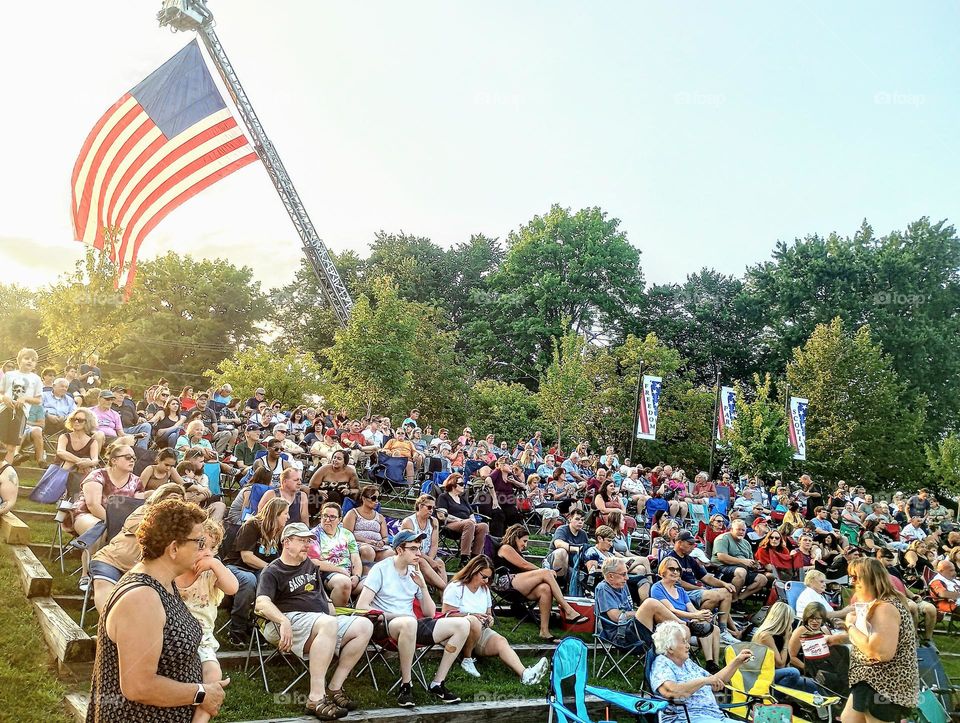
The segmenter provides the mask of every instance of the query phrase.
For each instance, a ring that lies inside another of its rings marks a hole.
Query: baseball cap
[[[693,534],[688,530],[682,530],[677,536],[676,540],[684,542],[695,542],[695,538]]]
[[[111,388],[113,392],[123,393],[127,393],[127,389],[123,386],[122,385],[118,385]]]
[[[426,535],[422,532],[418,533],[410,530],[402,530],[395,535],[392,543],[392,547],[397,548],[409,542],[415,541],[418,542],[425,539]]]
[[[281,535],[281,541],[293,536],[302,537],[315,537],[304,523],[297,522],[299,523],[291,523],[285,526]]]
[[[99,394],[99,398],[108,399],[112,399],[116,397],[115,393],[108,389],[104,389],[106,390],[101,390]]]
[[[225,391],[231,391],[233,390],[232,386],[228,383],[226,383],[222,385],[221,389]]]
[[[248,424],[246,427],[246,431],[260,431],[261,427],[255,424]]]
[[[205,398],[209,399],[210,397],[209,393],[205,392],[202,392],[197,395],[197,399],[204,398]]]
[[[266,394],[265,389],[261,387],[262,388],[258,388],[255,390],[255,394]]]
[[[336,433],[334,429],[332,428],[328,428],[324,433],[324,437],[336,437]]]
[[[279,431],[286,432],[288,431],[288,426],[284,423],[279,423],[273,427],[273,432],[275,433]]]

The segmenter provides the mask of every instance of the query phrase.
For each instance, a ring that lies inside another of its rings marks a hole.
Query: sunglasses
[[[134,461],[137,459],[135,455],[130,454],[128,455],[116,455],[110,458],[113,459],[124,459],[130,461]]]
[[[429,511],[433,511],[435,508],[435,506],[430,506],[424,505],[423,508]]]
[[[669,566],[665,567],[666,572],[667,571],[675,571],[680,572],[681,568],[677,566]]]
[[[477,573],[480,575],[481,579],[485,581],[489,581],[491,579],[492,575],[486,575],[481,572],[482,573]]]
[[[367,497],[363,498],[366,499],[370,501],[375,502],[379,501],[380,497],[379,495],[375,495]]]

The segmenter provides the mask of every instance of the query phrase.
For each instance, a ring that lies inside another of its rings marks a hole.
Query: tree
[[[574,331],[569,331],[559,339],[553,339],[553,359],[541,378],[537,398],[537,403],[544,422],[556,431],[557,445],[561,444],[564,437],[581,436],[586,432],[586,423],[590,416],[591,399],[594,389],[587,364],[585,343],[582,337]]]
[[[754,389],[748,390],[736,383],[736,416],[727,437],[730,451],[730,463],[733,468],[751,475],[776,473],[784,470],[791,464],[793,451],[789,444],[785,406],[771,397],[772,379],[768,372],[761,383],[760,375],[754,375]]]
[[[960,435],[952,433],[942,438],[936,445],[925,445],[925,453],[928,466],[933,476],[937,487],[955,494],[960,491]]]
[[[492,433],[499,439],[505,439],[511,444],[522,437],[529,438],[537,428],[539,411],[536,396],[522,385],[486,379],[476,382],[470,389],[468,405],[468,419],[475,429],[476,435],[481,436]]]
[[[37,308],[36,293],[16,284],[0,284],[0,361],[14,358],[21,348],[27,347],[42,349],[48,345],[48,341],[40,334],[41,317]]]
[[[262,332],[260,326],[270,310],[250,267],[237,267],[221,259],[199,259],[170,253],[139,264],[136,287],[126,307],[131,317],[121,341],[106,365],[146,385],[162,374],[176,387],[197,383],[200,370],[217,368],[221,360],[259,342]]]
[[[229,383],[239,396],[251,396],[255,388],[263,386],[269,399],[279,399],[288,409],[314,400],[321,390],[322,369],[312,354],[289,349],[284,355],[277,355],[266,344],[259,344],[236,353],[230,358],[221,360],[216,368],[203,372],[216,389]]]
[[[711,390],[693,384],[684,360],[676,350],[667,347],[652,333],[643,338],[629,335],[623,344],[599,350],[590,357],[591,374],[596,386],[590,424],[591,440],[598,449],[611,443],[624,457],[629,450],[633,429],[635,395],[641,362],[644,374],[662,377],[663,382],[658,415],[656,440],[636,440],[632,462],[652,465],[664,460],[687,469],[706,469],[711,441],[710,422],[714,398]]]
[[[911,405],[891,360],[872,339],[869,327],[862,327],[853,334],[845,332],[842,321],[837,317],[828,325],[818,325],[804,347],[794,350],[794,358],[787,368],[787,380],[793,393],[810,400],[807,422],[807,471],[831,480],[854,479],[873,489],[890,489],[914,482],[924,471],[923,449],[920,440],[924,418],[922,402],[916,407]]]
[[[935,437],[945,429],[955,428],[960,412],[960,346],[954,342],[960,335],[960,243],[953,226],[924,218],[878,239],[866,221],[852,238],[810,236],[790,244],[778,243],[771,260],[748,269],[746,287],[765,310],[768,329],[762,342],[766,368],[779,368],[791,359],[793,349],[805,343],[818,324],[828,324],[837,316],[851,329],[869,324],[872,337],[890,357],[913,405],[923,402],[927,417],[926,436]]]
[[[717,373],[721,371],[727,381],[747,380],[757,368],[757,356],[764,315],[757,298],[747,293],[741,280],[704,267],[699,273],[688,275],[684,284],[653,285],[647,292],[642,314],[638,321],[639,328],[655,333],[666,345],[679,351],[693,375],[696,384],[714,385]]]
[[[116,268],[107,250],[88,248],[83,259],[77,261],[74,272],[61,278],[46,290],[37,293],[37,306],[40,317],[40,332],[48,339],[50,354],[80,363],[90,353],[95,352],[103,357],[111,352],[121,343],[133,318],[129,306],[124,304],[123,293],[115,288]]]
[[[617,220],[598,208],[582,209],[575,214],[555,204],[545,216],[536,216],[527,224],[508,235],[506,255],[502,264],[489,278],[488,290],[480,300],[488,311],[471,325],[467,333],[497,359],[509,362],[498,367],[498,376],[533,386],[551,360],[552,338],[560,339],[570,330],[589,342],[623,338],[628,324],[643,301],[643,281],[639,250],[629,244]]]

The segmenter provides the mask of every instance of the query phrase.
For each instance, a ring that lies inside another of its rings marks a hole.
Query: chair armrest
[[[584,691],[630,712],[645,714],[653,714],[658,713],[667,707],[668,701],[662,698],[651,698],[612,690],[598,686],[586,685]]]
[[[562,701],[558,701],[551,699],[548,701],[551,708],[557,710],[559,715],[558,716],[566,720],[568,719],[577,723],[593,723],[593,722],[579,717],[572,711],[563,705]]]

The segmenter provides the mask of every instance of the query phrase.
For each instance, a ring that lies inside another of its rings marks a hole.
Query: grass
[[[0,551],[0,628],[3,632],[0,640],[0,719],[25,723],[58,723],[70,721],[62,702],[66,691],[59,681],[45,642],[30,606],[24,598],[12,554],[8,548]]]

